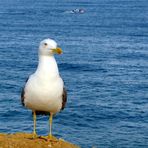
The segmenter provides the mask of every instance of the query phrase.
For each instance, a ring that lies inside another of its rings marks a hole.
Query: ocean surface
[[[26,109],[21,105],[20,98],[21,89],[25,83],[26,78],[35,71],[38,63],[38,46],[40,41],[46,38],[54,38],[62,48],[64,53],[60,56],[56,56],[61,75],[65,82],[68,93],[68,101],[65,110],[56,115],[53,121],[53,134],[58,137],[79,145],[83,148],[117,148],[148,148],[148,0],[43,0],[0,0],[0,132],[8,133],[23,132],[32,132],[33,126],[32,115],[31,111]],[[48,135],[48,116],[38,116],[37,121],[37,133],[40,135]],[[84,10],[84,13],[72,13],[76,8]]]

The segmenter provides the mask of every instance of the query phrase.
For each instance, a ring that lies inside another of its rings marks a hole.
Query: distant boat
[[[77,9],[73,9],[72,12],[75,13],[84,13],[85,12],[84,9],[80,9],[76,8]]]
[[[78,14],[82,14],[86,12],[84,11],[86,10],[77,8],[69,11],[65,11],[68,13]]]

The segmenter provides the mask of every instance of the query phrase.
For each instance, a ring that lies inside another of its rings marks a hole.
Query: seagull
[[[60,76],[58,68],[56,61],[54,57],[55,54],[60,54],[62,53],[62,49],[58,47],[56,42],[52,39],[48,38],[40,42],[38,53],[39,57],[39,60],[37,68],[35,72],[31,75],[29,77],[26,81],[26,83],[22,90],[21,95],[21,99],[22,105],[31,110],[32,110],[34,125],[33,134],[33,138],[37,137],[36,128],[36,115],[45,114],[45,115],[49,115],[49,132],[48,136],[50,140],[52,137],[52,123],[53,115],[54,115],[64,109],[67,101],[67,92],[65,88],[64,83],[61,77]]]

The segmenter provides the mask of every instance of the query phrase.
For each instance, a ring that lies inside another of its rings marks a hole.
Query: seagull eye
[[[47,43],[44,43],[45,46],[47,46]]]

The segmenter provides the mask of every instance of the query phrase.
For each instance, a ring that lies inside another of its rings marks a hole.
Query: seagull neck
[[[43,74],[43,75],[45,78],[47,74],[47,77],[60,75],[59,74],[58,67],[55,59],[54,56],[39,55],[39,62],[37,70],[38,73],[41,74],[39,73]]]

